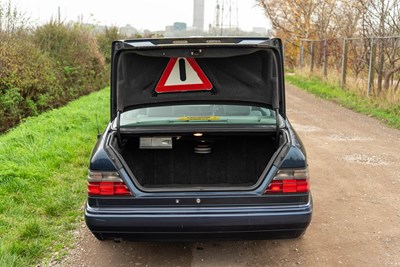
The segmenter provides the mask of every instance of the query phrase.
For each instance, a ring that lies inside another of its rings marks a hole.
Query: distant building
[[[173,26],[172,25],[168,25],[166,26],[165,27],[165,32],[172,32],[173,30]]]
[[[204,31],[204,0],[194,0],[193,11],[193,27],[197,29],[199,31]]]
[[[165,27],[165,31],[163,35],[165,37],[181,37],[186,35],[188,31],[187,30],[187,24],[183,22],[176,22],[172,24],[174,25],[169,25]]]
[[[128,24],[127,25],[120,28],[119,30],[120,34],[124,35],[128,37],[132,37],[136,35],[137,33],[138,35],[138,33],[137,29]]]
[[[267,34],[267,32],[266,28],[262,27],[253,27],[252,32],[256,33],[260,35],[266,36]]]
[[[172,29],[175,33],[176,32],[186,31],[187,27],[187,24],[183,22],[175,22],[172,27]]]

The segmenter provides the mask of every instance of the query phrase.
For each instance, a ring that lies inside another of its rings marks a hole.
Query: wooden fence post
[[[376,45],[374,39],[375,38],[371,38],[370,45],[370,58],[369,62],[368,81],[368,85],[367,96],[370,96],[374,86],[374,78],[375,74],[374,69],[376,53]]]
[[[300,42],[300,67],[303,68],[304,66],[304,45],[302,39]]]
[[[347,66],[347,62],[348,46],[347,39],[345,38],[343,38],[343,43],[342,60],[342,65],[341,82],[341,88],[344,88],[346,83]]]
[[[327,63],[328,65],[327,60],[327,41],[325,38],[324,43],[324,50],[323,55],[324,59],[322,60],[324,60],[323,65],[323,76],[326,80],[327,76]]]
[[[311,57],[310,68],[310,72],[313,73],[314,65],[314,41],[311,41]]]

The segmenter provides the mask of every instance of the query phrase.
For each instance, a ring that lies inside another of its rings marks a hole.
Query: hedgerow
[[[10,1],[5,3],[0,1],[0,133],[6,131],[21,122],[24,118],[37,115],[46,110],[62,106],[74,99],[105,87],[108,83],[111,44],[112,40],[120,37],[117,31],[113,28],[107,28],[104,32],[95,34],[91,27],[80,24],[68,24],[63,22],[51,20],[46,24],[31,28],[28,20],[12,6]]]

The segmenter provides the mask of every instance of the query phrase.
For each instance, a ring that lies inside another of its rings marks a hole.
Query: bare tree
[[[257,0],[258,4],[264,9],[266,15],[270,20],[274,29],[286,35],[295,36],[299,38],[309,38],[313,31],[312,27],[313,23],[312,21],[313,17],[312,17],[317,7],[317,1],[310,0],[298,1],[269,0],[268,0]]]
[[[364,37],[381,37],[399,35],[400,33],[400,4],[398,0],[359,0],[360,8],[360,12],[362,15],[362,30],[361,32]],[[395,66],[396,62],[400,60],[400,55],[397,49],[390,45],[391,40],[387,39],[379,39],[377,47],[378,51],[378,56],[376,70],[378,75],[377,80],[377,90],[378,94],[383,90],[381,88],[388,89],[390,85],[390,81],[392,77],[400,68]],[[399,42],[395,42],[397,46]],[[384,70],[390,68],[386,71]]]
[[[258,5],[263,8],[265,14],[270,20],[279,37],[290,40],[290,46],[286,46],[288,51],[286,54],[294,63],[294,59],[298,53],[298,46],[300,39],[331,39],[341,35],[352,36],[356,31],[360,16],[351,1],[344,0],[257,0]],[[323,54],[323,48],[320,44],[319,49],[319,54]],[[321,63],[321,57],[319,57],[318,62]]]
[[[275,29],[288,34],[296,36],[300,38],[315,38],[319,39],[334,38],[339,36],[345,36],[349,37],[355,34],[361,17],[360,11],[360,3],[348,0],[304,0],[300,1],[296,0],[257,0],[258,5],[264,9],[266,16],[270,19],[272,24]]]

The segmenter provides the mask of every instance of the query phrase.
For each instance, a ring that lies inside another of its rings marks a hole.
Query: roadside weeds
[[[82,220],[82,205],[86,196],[85,187],[89,156],[96,140],[98,126],[102,130],[107,123],[109,111],[108,107],[109,89],[104,89],[74,101],[63,107],[27,119],[17,127],[0,136],[0,266],[28,266],[36,263],[48,255],[54,253],[62,255],[64,248],[73,242],[72,230],[76,229]]]

